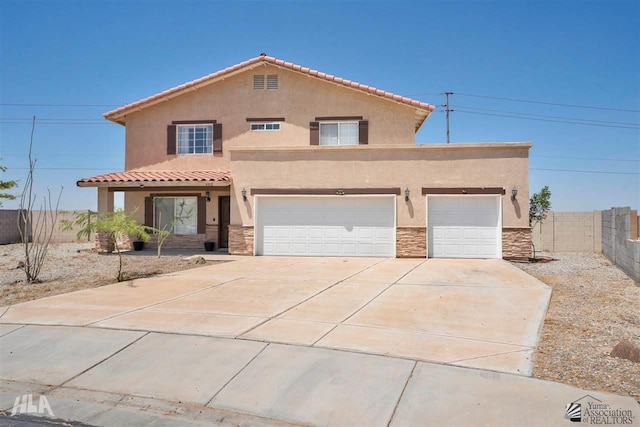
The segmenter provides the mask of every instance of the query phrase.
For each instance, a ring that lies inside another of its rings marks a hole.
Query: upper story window
[[[177,126],[177,154],[205,154],[212,153],[213,147],[213,124],[186,124]]]
[[[268,90],[277,90],[279,85],[279,80],[277,74],[271,74],[267,75],[253,75],[253,90],[264,90],[265,88]]]
[[[319,123],[320,137],[319,145],[359,145],[358,130],[358,121],[353,122],[323,122]]]
[[[369,137],[368,120],[364,120],[362,116],[333,116],[329,117],[316,117],[314,122],[310,122],[310,145],[322,145],[326,146],[349,145],[367,145],[369,142]]]
[[[281,126],[281,124],[276,122],[274,123],[251,123],[250,126],[250,130],[253,131],[276,131],[280,130]]]
[[[207,119],[203,120],[183,120],[173,121],[167,128],[167,155],[205,154],[218,153],[223,152],[222,135],[222,124],[213,119]]]

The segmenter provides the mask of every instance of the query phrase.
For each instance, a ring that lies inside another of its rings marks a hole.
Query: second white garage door
[[[501,258],[501,229],[500,196],[428,196],[427,200],[428,232],[428,257],[463,258]]]
[[[279,197],[263,196],[256,200],[256,255],[328,256],[379,256],[390,257],[395,255],[395,196],[364,197],[360,196],[297,196]]]

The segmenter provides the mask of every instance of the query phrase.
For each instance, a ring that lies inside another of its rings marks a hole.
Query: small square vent
[[[263,75],[254,75],[253,78],[253,89],[256,90],[264,90],[265,88],[265,76]]]
[[[278,88],[278,75],[276,74],[270,74],[272,75],[267,75],[267,89],[270,90],[277,90]]]

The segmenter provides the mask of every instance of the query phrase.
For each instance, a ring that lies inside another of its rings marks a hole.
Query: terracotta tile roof
[[[120,183],[171,182],[231,182],[231,177],[230,172],[208,171],[128,171],[126,172],[114,172],[81,179],[77,183],[78,186],[91,186],[91,184]]]
[[[169,89],[146,98],[104,113],[104,117],[115,122],[124,124],[122,117],[131,110],[143,108],[176,96],[184,92],[203,86],[223,77],[239,72],[263,62],[311,76],[373,95],[410,106],[424,111],[424,118],[436,108],[432,105],[388,92],[369,86],[335,76],[262,54],[256,57],[200,78]]]

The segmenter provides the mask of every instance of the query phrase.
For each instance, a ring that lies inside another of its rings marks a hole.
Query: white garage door
[[[452,196],[444,197],[428,196],[427,200],[428,232],[428,257],[465,258],[501,258],[501,231],[500,196],[466,196],[462,197]]]
[[[266,197],[259,197],[256,203],[256,255],[330,256],[380,256],[389,257],[395,255],[395,196],[365,197],[356,196],[278,197]]]

